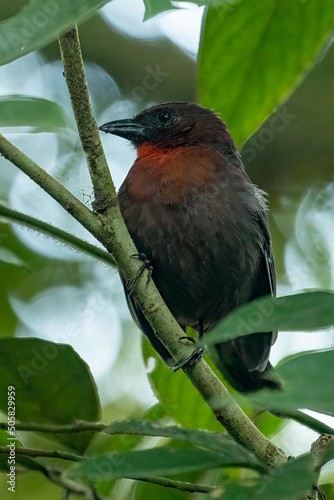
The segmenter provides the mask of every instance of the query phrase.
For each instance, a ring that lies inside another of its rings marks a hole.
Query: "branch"
[[[319,477],[321,468],[324,464],[326,460],[326,456],[329,446],[334,447],[334,435],[324,433],[312,444],[310,452],[312,457],[313,465],[313,469]],[[317,485],[316,485],[310,493],[304,500],[318,500],[320,494],[321,499],[326,499],[325,495],[322,489]]]
[[[0,135],[0,150],[2,154],[24,172],[47,192],[100,241],[113,256],[123,276],[128,283],[133,283],[142,264],[131,256],[138,253],[130,236],[121,214],[113,184],[108,182],[104,155],[97,156],[102,149],[95,121],[91,114],[91,107],[84,108],[78,105],[78,100],[85,99],[82,94],[87,92],[86,83],[79,94],[72,89],[72,83],[75,88],[79,80],[86,82],[82,65],[78,64],[78,60],[81,56],[76,30],[71,30],[70,34],[62,38],[61,44],[66,62],[65,74],[74,106],[80,108],[80,112],[76,114],[79,131],[88,160],[95,194],[95,208],[99,211],[99,215],[94,214],[40,167]],[[185,372],[192,383],[212,410],[219,422],[236,441],[254,453],[258,459],[269,467],[278,466],[286,462],[286,455],[265,437],[249,419],[205,361],[201,360]],[[163,343],[177,363],[187,358],[192,351],[191,347],[185,345],[180,340],[185,334],[168,309],[152,280],[147,283],[147,275],[144,271],[137,281],[133,294],[140,307],[159,340]],[[72,56],[74,68],[82,73],[79,79],[74,78],[70,70]],[[99,174],[104,178],[102,183],[99,179]],[[80,113],[89,113],[85,118]],[[71,48],[64,45],[72,44]]]
[[[326,462],[326,458],[327,452],[329,447],[334,447],[334,435],[330,434],[324,433],[312,444],[311,449],[311,454],[313,458],[313,465],[316,472],[320,475],[321,468]],[[322,489],[317,485],[315,489],[314,499],[317,500],[320,494],[321,499],[327,499]]]
[[[71,247],[97,259],[104,263],[115,267],[116,263],[112,256],[107,252],[79,238],[72,234],[52,225],[38,219],[15,210],[11,209],[0,203],[0,218],[5,220],[11,223],[20,225],[36,231],[61,242]]]
[[[93,186],[94,190],[95,200],[92,207],[99,213],[108,212],[110,204],[117,205],[118,201],[116,193],[102,146],[99,133],[92,110],[85,74],[77,26],[63,35],[59,41],[60,48],[64,69],[64,74],[69,91],[73,110],[77,125],[83,149],[85,153]]]

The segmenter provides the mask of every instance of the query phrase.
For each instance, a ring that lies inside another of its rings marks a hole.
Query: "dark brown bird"
[[[139,252],[144,254],[153,266],[153,279],[170,310],[183,329],[190,325],[201,334],[209,331],[233,309],[259,296],[275,293],[275,274],[263,192],[253,184],[245,172],[241,159],[225,123],[213,112],[191,103],[173,102],[152,107],[138,114],[135,118],[109,122],[99,128],[104,131],[130,140],[137,149],[137,157],[119,191],[119,200],[122,213],[129,231]],[[239,391],[254,391],[265,387],[278,388],[279,384],[268,361],[271,346],[276,340],[277,332],[266,332],[214,345],[219,359],[219,367],[227,381]],[[171,355],[156,337],[132,296],[128,300],[129,309],[135,321],[162,358],[171,366]]]

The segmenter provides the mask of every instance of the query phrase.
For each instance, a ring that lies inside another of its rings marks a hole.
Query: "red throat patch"
[[[222,157],[212,150],[206,150],[202,148],[188,146],[165,150],[146,144],[138,147],[138,156],[127,177],[126,182],[129,196],[135,201],[146,202],[159,197],[162,203],[167,204],[174,204],[178,203],[190,193],[203,189],[203,186],[209,186],[217,181],[215,176],[218,164],[222,170],[225,161]]]
[[[144,143],[137,148],[137,159],[148,158],[157,159],[164,156],[169,153],[168,152],[168,151],[162,149],[147,143]]]

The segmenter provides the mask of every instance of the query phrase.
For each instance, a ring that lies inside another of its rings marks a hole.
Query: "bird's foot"
[[[152,276],[153,270],[153,268],[150,261],[149,261],[144,253],[139,253],[137,254],[133,254],[129,257],[134,258],[138,258],[142,261],[142,265],[139,269],[137,273],[135,278],[133,280],[128,286],[128,298],[130,298],[133,293],[138,280],[146,268],[148,271],[147,280],[146,284],[148,284]]]
[[[171,367],[171,368],[173,372],[174,373],[180,369],[182,369],[185,371],[189,370],[189,369],[197,363],[203,356],[205,352],[205,350],[202,346],[194,351],[184,360],[177,363]],[[192,337],[185,336],[180,338],[179,341],[186,340],[192,342],[193,344],[197,343],[196,339]]]

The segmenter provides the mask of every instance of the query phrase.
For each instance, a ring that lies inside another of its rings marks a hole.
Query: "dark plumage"
[[[182,328],[189,326],[206,333],[236,307],[257,297],[275,292],[275,275],[263,192],[250,182],[226,125],[211,111],[194,104],[174,102],[151,107],[132,119],[106,123],[100,129],[128,139],[137,147],[138,156],[119,191],[120,207],[130,233],[139,252],[145,253],[153,267],[153,278],[163,298]],[[220,369],[229,383],[239,391],[253,391],[265,387],[278,388],[279,384],[268,361],[270,349],[277,337],[274,331],[241,338],[216,345]],[[165,361],[172,363],[169,353],[156,337],[134,300],[131,296],[127,301],[133,318]]]

